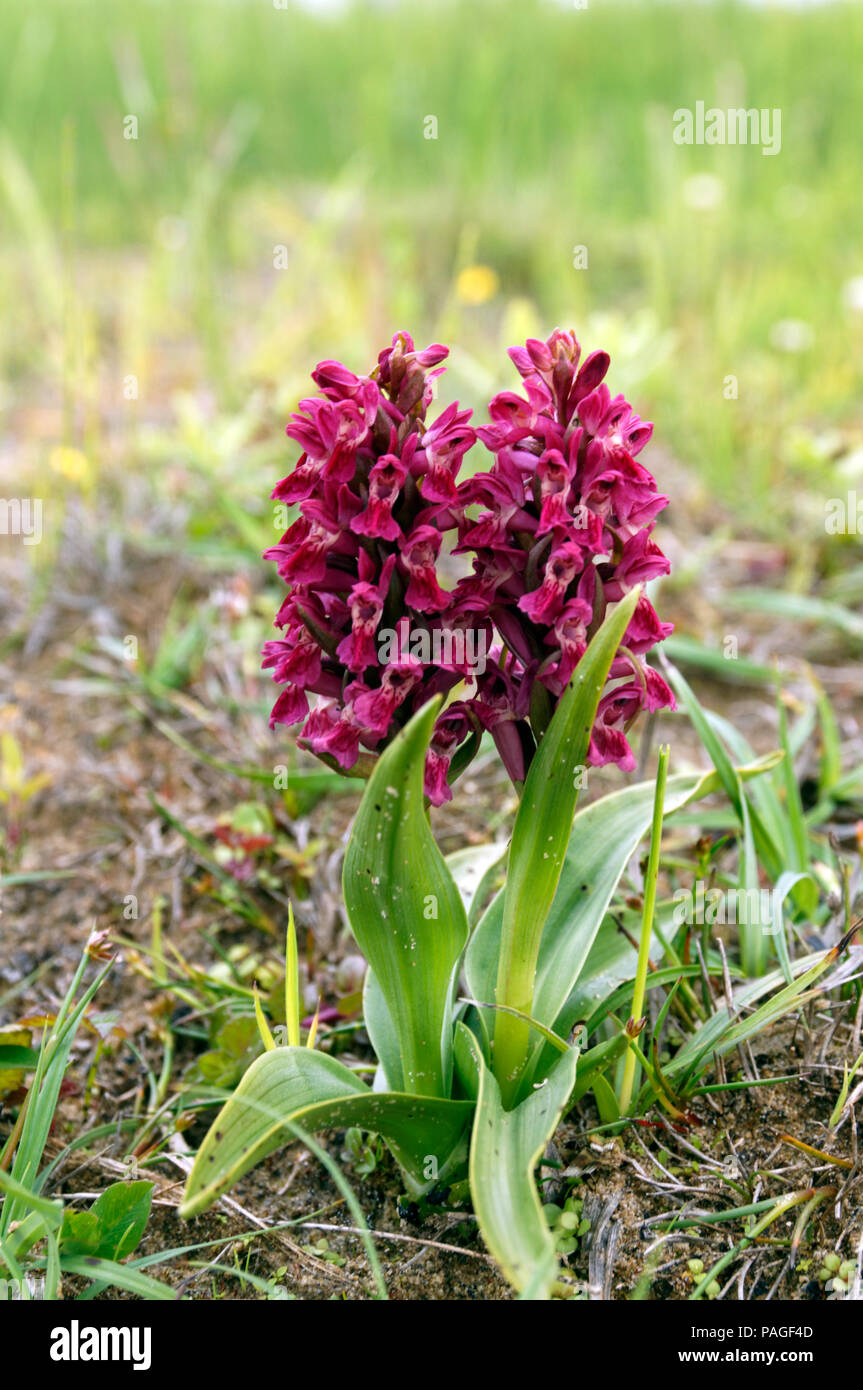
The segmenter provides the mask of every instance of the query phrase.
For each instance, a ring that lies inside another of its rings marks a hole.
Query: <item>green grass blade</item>
[[[60,1256],[60,1267],[63,1273],[81,1276],[136,1294],[142,1299],[150,1301],[178,1301],[181,1296],[171,1287],[143,1274],[138,1270],[116,1262],[92,1256]]]
[[[752,977],[764,974],[768,954],[769,940],[765,930],[766,924],[761,922],[758,864],[751,822],[751,811],[741,785],[739,801],[743,828],[743,838],[740,851],[739,884],[743,893],[738,893],[738,900],[743,902],[742,920],[738,923],[742,967],[745,973]],[[753,903],[757,905],[754,914],[754,921],[749,917]]]
[[[842,767],[840,739],[837,721],[830,701],[822,686],[813,675],[812,679],[815,686],[817,709],[821,733],[821,755],[819,777],[819,800],[828,797],[839,782],[842,774]]]
[[[760,612],[779,617],[833,627],[851,639],[863,642],[863,618],[839,604],[808,595],[794,594],[778,590],[750,588],[738,590],[730,590],[723,596],[727,606],[747,611]]]
[[[663,649],[670,660],[705,671],[718,680],[740,684],[774,685],[776,678],[775,668],[756,662],[739,655],[732,660],[726,657],[714,647],[709,647],[697,639],[687,634],[674,633],[664,640]]]
[[[13,1177],[0,1170],[0,1189],[8,1195],[19,1199],[30,1211],[37,1212],[48,1219],[50,1223],[59,1225],[62,1219],[63,1209],[61,1202],[51,1200],[37,1195]]]

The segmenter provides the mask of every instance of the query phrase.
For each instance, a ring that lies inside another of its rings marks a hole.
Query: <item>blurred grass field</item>
[[[240,547],[258,546],[268,484],[290,459],[280,430],[318,356],[341,356],[362,371],[396,327],[458,343],[443,392],[476,406],[512,378],[504,346],[562,323],[613,354],[612,387],[632,392],[639,412],[656,421],[656,440],[694,472],[708,510],[715,499],[753,534],[799,529],[798,493],[820,483],[831,459],[855,453],[863,358],[863,300],[859,149],[863,8],[845,3],[798,10],[718,4],[592,3],[585,9],[533,0],[350,7],[328,17],[262,0],[145,0],[131,7],[104,0],[6,0],[0,25],[0,425],[17,467],[45,475],[54,488],[91,487],[110,463],[139,472],[172,498],[168,462],[193,462],[214,487],[189,496],[191,538],[229,508]],[[767,158],[758,147],[675,145],[672,111],[696,103],[782,109],[782,152]],[[429,115],[437,119],[437,139],[425,139]]]

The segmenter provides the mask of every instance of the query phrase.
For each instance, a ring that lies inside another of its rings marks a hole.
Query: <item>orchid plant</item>
[[[447,348],[436,344],[421,352],[400,332],[367,377],[327,360],[312,373],[319,393],[304,400],[286,430],[303,454],[272,496],[299,514],[269,554],[288,587],[263,659],[280,688],[271,723],[299,726],[298,742],[334,768],[368,779],[345,859],[343,885],[350,926],[368,964],[363,1019],[379,1063],[372,1089],[342,1061],[301,1043],[294,971],[288,970],[288,1046],[267,1045],[213,1125],[196,1158],[181,1211],[200,1213],[267,1153],[309,1130],[355,1125],[385,1138],[414,1197],[467,1181],[484,1239],[514,1287],[528,1297],[550,1297],[558,1278],[555,1246],[542,1213],[532,1172],[564,1109],[637,1043],[637,1020],[579,1054],[573,1030],[621,981],[605,968],[601,946],[611,898],[627,862],[652,826],[655,841],[664,815],[723,785],[717,774],[662,775],[659,802],[653,781],[627,787],[574,813],[589,768],[612,762],[629,772],[635,765],[627,734],[640,711],[674,708],[673,692],[645,657],[672,629],[659,620],[643,586],[670,568],[652,533],[666,499],[638,457],[653,429],[605,385],[609,356],[597,351],[583,360],[575,335],[561,331],[510,350],[524,391],[499,393],[489,404],[490,423],[475,430],[456,402],[429,425],[426,417]],[[445,802],[487,733],[520,797],[509,850],[442,857],[429,825],[429,808]],[[478,441],[493,455],[490,468],[459,473]]]

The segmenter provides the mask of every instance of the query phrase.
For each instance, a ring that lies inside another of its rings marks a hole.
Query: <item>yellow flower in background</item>
[[[491,299],[498,292],[500,281],[495,270],[485,265],[477,264],[465,268],[459,273],[456,284],[456,296],[462,303],[470,305],[480,305]]]
[[[66,446],[57,446],[52,451],[49,457],[49,464],[52,470],[72,482],[84,485],[90,481],[91,472],[89,463],[84,453],[74,447]]]

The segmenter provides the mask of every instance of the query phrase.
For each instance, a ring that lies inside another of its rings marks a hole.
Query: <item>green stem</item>
[[[496,1014],[493,1047],[493,1067],[505,1109],[515,1105],[529,1051],[531,1026],[519,1014],[534,1016],[533,1002],[538,959],[544,925],[555,896],[572,828],[580,781],[575,774],[586,767],[591,729],[612,662],[637,604],[641,591],[638,585],[610,613],[593,636],[542,737],[527,774],[510,845],[495,999],[500,1008]]]
[[[494,1035],[494,1067],[504,1106],[508,1108],[513,1104],[528,1049],[530,1027],[521,1016],[530,1013],[532,1007],[538,942],[519,940],[513,935],[507,934],[503,938],[498,975],[498,999],[506,999],[506,1005],[496,1012]]]
[[[636,1022],[642,1018],[646,988],[650,946],[653,927],[659,867],[665,790],[669,755],[669,746],[660,747],[655,793],[651,839],[645,888],[641,932],[632,1007],[632,1020]],[[631,1104],[637,1059],[635,1049],[629,1048],[624,1063],[624,1072],[619,1101],[621,1115],[628,1114]]]
[[[740,1242],[720,1258],[714,1266],[706,1273],[690,1296],[690,1301],[698,1301],[706,1292],[710,1285],[735,1257],[744,1251],[769,1225],[794,1207],[808,1202],[815,1197],[821,1201],[836,1194],[836,1187],[826,1187],[819,1189],[803,1189],[779,1198],[765,1216],[756,1224]]]

